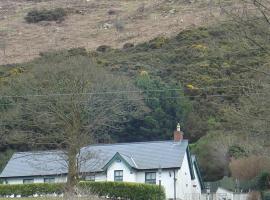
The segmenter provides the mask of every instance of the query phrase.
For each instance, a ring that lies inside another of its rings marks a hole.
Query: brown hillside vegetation
[[[219,6],[213,1],[213,6],[204,1],[198,1],[191,2],[183,0],[182,1],[166,0],[142,0],[138,1],[132,0],[116,0],[112,1],[104,0],[0,0],[0,64],[17,63],[30,60],[34,57],[38,56],[40,52],[44,52],[52,50],[79,47],[85,47],[88,49],[94,49],[101,45],[105,44],[114,47],[121,47],[126,43],[138,43],[147,41],[160,35],[173,36],[180,31],[188,28],[200,25],[205,25],[223,15]],[[27,23],[24,19],[28,12],[34,9],[40,10],[45,9],[50,10],[54,8],[63,8],[67,10],[68,14],[62,22],[50,22],[44,21],[32,24]],[[224,7],[230,5],[229,3],[224,3]]]

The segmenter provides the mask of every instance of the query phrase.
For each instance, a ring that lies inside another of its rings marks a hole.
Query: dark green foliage
[[[114,133],[114,137],[119,141],[146,141],[159,139],[166,140],[171,140],[173,137],[173,129],[174,131],[178,122],[183,124],[185,119],[191,108],[188,99],[184,97],[184,95],[181,86],[177,85],[171,86],[163,82],[159,79],[152,78],[143,70],[140,75],[136,79],[136,84],[139,89],[141,89],[145,99],[146,104],[150,110],[141,118],[135,118],[130,121],[126,126],[123,132]],[[179,88],[175,90],[169,90],[173,87]]]
[[[270,200],[270,191],[266,191],[262,193],[263,200]]]
[[[81,189],[86,190],[86,191],[90,189],[90,192],[96,194],[100,196],[108,196],[109,198],[116,199],[120,197],[121,199],[140,200],[165,200],[165,195],[164,188],[157,185],[145,184],[134,183],[114,182],[82,182],[79,184]]]
[[[7,162],[11,157],[14,152],[14,150],[8,149],[6,151],[0,154],[0,173],[1,173],[4,167],[7,163]]]
[[[157,185],[143,184],[134,183],[114,182],[80,182],[78,186],[82,193],[91,194],[95,194],[101,196],[106,196],[114,199],[121,198],[133,200],[165,200],[165,195],[164,188]],[[52,193],[61,194],[64,192],[65,184],[60,183],[58,184],[49,184],[44,183],[40,184],[32,184],[10,185],[0,185],[0,196],[12,195],[12,194],[16,195],[29,196],[36,194],[42,195],[43,194],[54,194]]]
[[[229,157],[232,157],[237,159],[242,157],[246,157],[248,155],[244,148],[240,146],[236,145],[232,145],[234,146],[229,147],[228,154]]]
[[[41,184],[30,184],[12,185],[0,185],[0,196],[12,195],[12,194],[16,195],[27,196],[31,196],[35,194],[40,194],[38,195],[45,194],[52,194],[54,193],[59,194],[63,193],[64,189],[64,184],[49,184],[43,183]]]
[[[259,190],[263,190],[270,189],[270,173],[268,172],[261,172],[257,179],[257,186]]]
[[[111,50],[111,47],[107,45],[102,45],[98,47],[97,47],[96,51],[100,52],[104,52],[103,53],[108,51]]]
[[[57,9],[49,10],[45,10],[47,9],[41,10],[32,10],[29,12],[25,18],[25,20],[29,23],[37,23],[41,21],[59,21],[64,19],[64,18],[67,14],[65,10],[66,9],[60,8],[55,8]]]
[[[129,49],[134,47],[134,44],[132,43],[126,43],[123,45],[123,49]]]

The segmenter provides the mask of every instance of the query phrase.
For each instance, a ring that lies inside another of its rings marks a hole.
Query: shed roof
[[[81,149],[79,160],[80,160],[80,172],[92,172],[103,171],[103,167],[114,157],[117,152],[134,168],[139,170],[146,169],[171,168],[180,168],[188,146],[188,140],[182,140],[181,142],[167,141],[138,142],[132,143],[103,144],[99,145],[91,145]],[[4,169],[0,176],[0,178],[15,177],[38,176],[65,174],[67,173],[67,166],[65,154],[60,151],[42,151],[40,152],[20,152],[14,154]]]

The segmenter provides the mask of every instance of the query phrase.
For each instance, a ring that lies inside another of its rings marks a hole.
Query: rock
[[[174,9],[172,9],[168,12],[171,14],[175,14],[176,12],[176,10]]]
[[[113,27],[113,24],[109,23],[104,23],[103,26],[104,29],[109,29]]]

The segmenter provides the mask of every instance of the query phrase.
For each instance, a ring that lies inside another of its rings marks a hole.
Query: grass
[[[6,55],[0,50],[0,64],[15,63],[28,61],[38,56],[40,52],[45,52],[53,49],[53,50],[83,46],[90,50],[104,44],[114,47],[122,47],[126,42],[138,43],[150,40],[160,35],[173,36],[182,30],[194,26],[204,25],[210,22],[204,20],[209,18],[209,14],[207,6],[199,9],[200,3],[185,4],[181,3],[176,3],[172,4],[164,2],[158,2],[154,0],[128,1],[118,0],[115,1],[97,0],[84,1],[72,0],[67,4],[66,0],[34,2],[35,1],[28,1],[17,3],[11,0],[0,1],[0,7],[6,10],[4,18],[0,21],[0,28],[8,31],[8,35],[4,37],[7,42]],[[35,9],[46,9],[50,10],[56,7],[75,10],[62,23],[48,22],[41,24],[28,24],[23,20],[29,11]],[[123,22],[124,26],[121,32],[117,31],[115,25],[116,20]],[[116,9],[118,14],[112,15],[107,14],[110,9]],[[106,29],[102,28],[105,23],[113,24],[112,28]],[[145,10],[139,14],[137,10],[144,3]],[[173,14],[168,13],[171,9],[175,9],[177,12]],[[217,9],[215,15],[219,17],[219,12]]]

